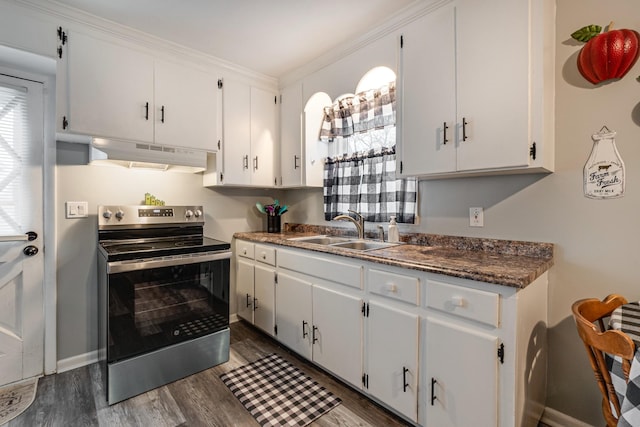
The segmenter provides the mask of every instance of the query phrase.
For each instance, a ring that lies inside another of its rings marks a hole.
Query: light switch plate
[[[472,227],[483,227],[483,208],[481,207],[471,207],[469,210],[469,225]]]
[[[84,201],[66,201],[66,218],[88,218],[88,202]]]

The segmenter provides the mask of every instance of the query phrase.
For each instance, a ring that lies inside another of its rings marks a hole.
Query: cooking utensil
[[[256,202],[256,208],[262,213],[267,213],[264,206],[259,202]]]

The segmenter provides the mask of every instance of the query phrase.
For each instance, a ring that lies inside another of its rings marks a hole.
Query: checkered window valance
[[[397,222],[402,223],[414,223],[417,209],[417,180],[413,178],[400,179],[396,177],[396,156],[395,146],[390,149],[386,149],[339,158],[329,158],[325,160],[324,171],[324,211],[326,220],[330,220],[342,213],[346,213],[350,208],[362,214],[365,220],[375,222],[388,222],[391,216],[396,216]]]
[[[395,82],[391,82],[383,87],[362,92],[350,97],[340,99],[330,106],[324,108],[324,117],[320,133],[320,140],[329,141],[335,138],[345,138],[363,132],[395,125],[396,107],[396,99]]]

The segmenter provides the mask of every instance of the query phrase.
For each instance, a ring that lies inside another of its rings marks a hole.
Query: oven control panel
[[[162,208],[152,208],[148,209],[146,208],[138,209],[138,217],[174,217],[174,208]]]
[[[103,227],[110,228],[124,226],[155,224],[182,224],[186,223],[193,224],[204,224],[204,218],[203,207],[198,205],[190,206],[149,206],[145,205],[133,206],[103,205],[105,206],[98,206],[98,224],[99,228]]]

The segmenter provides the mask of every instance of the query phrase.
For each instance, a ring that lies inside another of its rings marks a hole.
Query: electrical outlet
[[[88,217],[88,202],[84,201],[79,202],[75,201],[66,201],[66,218],[84,218]]]
[[[469,225],[472,227],[483,227],[484,223],[483,212],[483,208],[481,207],[471,207],[469,210]]]

